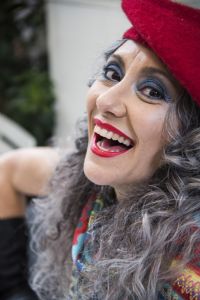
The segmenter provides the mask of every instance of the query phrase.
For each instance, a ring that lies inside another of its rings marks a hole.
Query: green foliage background
[[[55,123],[54,102],[54,98],[52,86],[48,72],[48,67],[46,43],[45,12],[45,3],[41,0],[4,0],[0,2],[0,95],[0,111],[21,125],[36,137],[38,145],[45,145],[50,137],[52,136]]]

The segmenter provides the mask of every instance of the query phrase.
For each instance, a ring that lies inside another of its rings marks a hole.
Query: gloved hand
[[[30,289],[28,282],[28,275],[27,268],[28,270],[27,247],[27,241],[26,228],[24,218],[21,217],[17,218],[1,219],[0,222],[0,300],[36,300],[38,299],[34,292]]]

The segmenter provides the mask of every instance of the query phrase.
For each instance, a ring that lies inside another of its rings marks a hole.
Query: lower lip
[[[123,151],[117,152],[106,151],[99,148],[96,142],[96,134],[94,134],[92,138],[91,151],[98,156],[106,158],[113,157],[126,153],[128,150],[128,149]]]

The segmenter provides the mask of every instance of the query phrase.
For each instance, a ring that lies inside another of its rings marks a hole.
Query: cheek
[[[165,121],[166,115],[167,110],[159,110],[155,111],[144,111],[143,114],[137,114],[137,118],[134,123],[134,127],[140,146],[142,146],[144,151],[156,152],[158,150],[164,145],[165,141],[165,139],[163,135],[163,129]]]
[[[90,114],[90,113],[92,110],[94,106],[95,102],[94,96],[91,90],[91,87],[86,96],[86,106],[88,114]]]
[[[86,101],[87,99],[86,103],[87,109],[88,114],[89,114],[95,109],[96,105],[96,101],[100,93],[99,83],[96,80],[91,87],[90,87],[86,96]]]
[[[86,106],[88,118],[88,137],[90,138],[92,130],[92,115],[94,112],[96,105],[96,96],[94,92],[93,91],[92,87],[91,87],[88,92],[86,98],[87,102],[86,100]]]

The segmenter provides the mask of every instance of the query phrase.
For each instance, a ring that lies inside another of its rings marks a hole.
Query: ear
[[[179,3],[187,6],[195,8],[199,8],[200,10],[200,1],[198,0],[170,0],[173,2]]]

